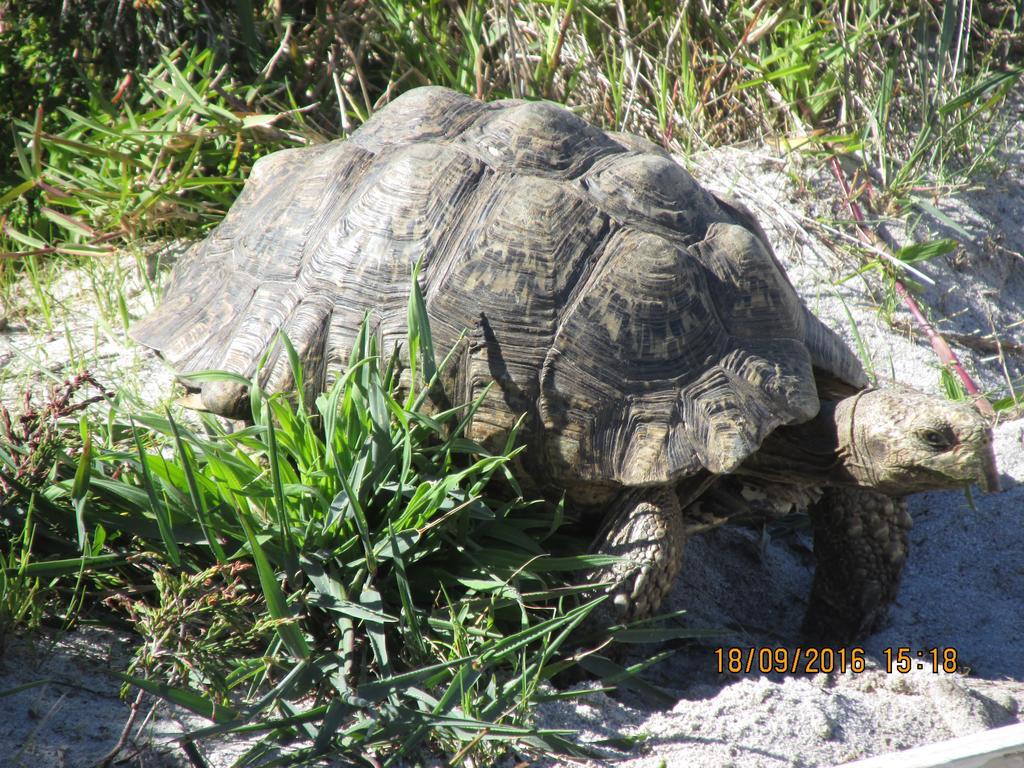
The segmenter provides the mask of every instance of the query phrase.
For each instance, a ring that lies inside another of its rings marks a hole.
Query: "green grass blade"
[[[150,457],[143,447],[139,433],[133,422],[132,431],[139,461],[139,468],[143,485],[150,505],[150,509],[155,517],[166,553],[172,564],[177,567],[181,567],[181,553],[174,535],[173,527],[168,510],[157,494],[149,466]]]
[[[267,604],[268,612],[274,618],[285,622],[276,626],[276,630],[282,641],[295,658],[299,660],[307,659],[310,653],[310,649],[302,633],[294,621],[294,616],[288,607],[286,599],[277,581],[276,574],[265,554],[244,512],[238,509],[238,519],[243,529],[251,550],[260,583]]]
[[[122,680],[164,700],[218,723],[235,720],[238,716],[236,710],[228,706],[221,704],[197,691],[187,688],[170,686],[164,683],[139,678],[120,672],[115,672]]]
[[[191,447],[184,442],[177,424],[170,413],[169,409],[165,409],[166,418],[172,435],[179,459],[179,463],[184,473],[190,498],[198,520],[207,540],[207,544],[213,552],[218,563],[227,563],[227,557],[218,540],[219,534],[211,520],[202,494],[200,493],[195,473],[195,458]]]
[[[91,459],[91,436],[84,418],[80,424],[82,438],[82,449],[72,486],[71,497],[74,509],[79,548],[84,554],[88,547],[88,540],[86,528],[85,517],[89,501],[89,486],[92,472]]]

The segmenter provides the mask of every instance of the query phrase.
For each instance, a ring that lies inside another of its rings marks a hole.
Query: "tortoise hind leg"
[[[672,489],[648,489],[628,494],[617,501],[592,549],[595,553],[615,555],[622,558],[622,562],[592,571],[588,576],[588,581],[610,583],[611,599],[600,606],[590,620],[590,625],[603,629],[612,624],[634,621],[649,616],[655,612],[669,591],[682,566],[685,534],[679,502]]]
[[[908,553],[908,532],[912,524],[904,498],[893,498],[866,488],[826,488],[823,496],[810,510],[814,531],[814,548],[817,564],[810,601],[803,626],[803,633],[810,641],[827,644],[847,645],[878,628],[897,594],[901,575]]]

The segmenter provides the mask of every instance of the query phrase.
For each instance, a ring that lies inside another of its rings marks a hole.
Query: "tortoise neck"
[[[841,425],[845,412],[845,400],[822,400],[818,415],[803,423],[779,427],[766,438],[759,449],[744,462],[737,471],[742,474],[754,476],[767,480],[785,483],[830,484],[845,485],[851,482],[845,454],[846,443],[840,435]]]

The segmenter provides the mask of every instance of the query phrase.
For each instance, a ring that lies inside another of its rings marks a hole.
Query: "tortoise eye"
[[[919,434],[920,436],[928,446],[936,450],[946,450],[954,445],[950,435],[943,431],[928,429],[924,429]]]

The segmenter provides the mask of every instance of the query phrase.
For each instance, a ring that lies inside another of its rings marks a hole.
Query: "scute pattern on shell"
[[[664,152],[642,140],[605,133],[553,103],[510,101],[482,104],[443,88],[427,87],[403,94],[345,141],[275,153],[258,161],[242,194],[221,225],[178,263],[160,309],[133,328],[136,339],[160,351],[181,373],[222,368],[248,377],[282,329],[298,348],[311,394],[342,371],[363,315],[368,314],[385,350],[404,335],[411,266],[422,260],[421,282],[440,355],[469,329],[469,341],[446,380],[455,397],[469,399],[496,381],[468,432],[482,442],[501,440],[521,413],[527,413],[527,438],[552,482],[655,486],[707,469],[719,474],[734,470],[776,426],[808,420],[819,409],[813,366],[858,388],[866,383],[857,358],[803,306],[760,232],[735,207],[710,195]],[[263,386],[272,392],[292,386],[287,358],[275,344],[263,373]],[[210,391],[207,407],[226,410]]]

